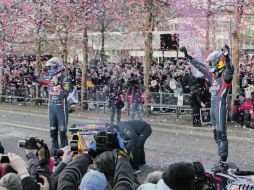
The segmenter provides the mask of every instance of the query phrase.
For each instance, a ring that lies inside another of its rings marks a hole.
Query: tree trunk
[[[4,64],[1,59],[0,64],[0,96],[4,95],[3,94],[3,82],[2,78],[3,72],[3,64]],[[2,97],[0,97],[0,104],[2,101]]]
[[[64,39],[65,37],[64,42],[64,51],[63,49],[64,53],[64,66],[66,67],[67,66],[68,58],[68,32],[65,32],[65,36]]]
[[[236,5],[237,9],[235,12],[235,28],[233,32],[232,39],[232,64],[233,64],[235,69],[232,84],[232,93],[234,96],[238,92],[240,87],[239,82],[240,81],[239,78],[239,65],[240,51],[239,53],[240,45],[240,27],[242,15],[243,9],[243,3],[241,0],[237,6]]]
[[[39,76],[40,74],[41,57],[41,39],[40,32],[40,28],[38,28],[37,33],[38,39],[37,44],[38,42],[37,46],[36,59],[35,68],[36,76]],[[40,97],[39,96],[39,85],[37,84],[35,84],[35,90],[36,98]],[[35,105],[37,105],[37,101],[35,101]]]
[[[81,92],[81,103],[83,110],[87,109],[88,107],[88,106],[87,102],[85,102],[87,99],[87,77],[88,61],[88,41],[87,26],[85,26],[83,33],[83,58],[82,71],[82,75]]]
[[[101,28],[102,26],[101,31],[101,49],[100,53],[101,57],[101,62],[104,63],[105,61],[105,24],[106,23],[102,22],[102,24]]]
[[[205,57],[208,56],[208,55],[210,51],[210,34],[209,36],[210,32],[210,19],[211,13],[210,9],[211,5],[211,0],[208,0],[208,8],[206,18],[206,34],[205,38],[206,40]]]
[[[36,56],[35,71],[37,76],[41,75],[40,74],[41,57],[41,48],[42,46],[41,41],[42,43],[41,34],[41,26],[42,22],[41,24],[42,16],[42,8],[43,4],[44,3],[40,2],[40,15],[38,23],[38,27],[36,32],[37,34],[37,47]],[[35,90],[36,98],[40,97],[39,96],[39,86],[37,83],[35,86]],[[37,105],[37,102],[39,101],[35,101],[35,105]]]
[[[145,28],[145,53],[143,67],[144,65],[144,83],[145,89],[144,96],[145,100],[144,105],[144,110],[147,115],[148,111],[148,102],[149,98],[148,97],[150,93],[149,84],[149,77],[150,69],[152,61],[153,51],[152,46],[153,36],[152,32],[153,26],[153,14],[152,9],[154,1],[155,0],[144,0],[145,6],[147,9],[146,19]]]

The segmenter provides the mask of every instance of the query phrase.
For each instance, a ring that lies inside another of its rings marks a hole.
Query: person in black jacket
[[[90,164],[92,164],[92,159],[89,154],[88,154],[85,152],[83,153],[73,160],[67,165],[61,173],[58,180],[58,190],[77,190],[81,181],[82,178],[85,174]]]
[[[42,144],[40,144],[40,146],[38,150],[36,149],[25,149],[26,155],[27,160],[28,170],[32,178],[36,181],[38,175],[42,175],[46,177],[47,177],[48,182],[51,184],[52,172],[49,168],[50,157],[48,148],[46,144],[44,143]]]
[[[145,155],[144,146],[145,142],[151,134],[152,132],[151,126],[147,122],[140,120],[132,120],[134,121],[130,121],[120,122],[119,125],[114,126],[118,132],[119,132],[122,137],[124,141],[126,141],[125,147],[128,153],[132,155],[133,159],[133,168],[137,174],[139,171],[140,173],[139,166],[146,165]]]
[[[122,97],[123,93],[123,87],[118,80],[116,76],[112,76],[111,81],[109,85],[109,89],[108,93],[109,97],[108,96],[109,100],[108,101],[111,112],[110,110],[110,124],[114,124],[115,112],[117,116],[117,124],[120,122],[121,118],[121,110],[124,106],[124,103],[121,97]]]
[[[67,146],[62,149],[64,153],[63,152],[62,160],[59,164],[55,169],[52,175],[51,185],[51,189],[53,190],[58,189],[58,180],[61,173],[65,168],[72,160],[74,156],[74,152],[72,152],[70,151],[70,147]]]

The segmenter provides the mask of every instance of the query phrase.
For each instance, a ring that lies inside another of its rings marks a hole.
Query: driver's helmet
[[[64,66],[62,64],[62,59],[58,57],[55,57],[51,58],[51,59],[47,61],[46,66],[48,69],[48,74],[51,76],[53,76],[59,73],[64,70]]]
[[[210,72],[214,73],[219,72],[219,73],[223,71],[225,66],[224,62],[225,64],[223,53],[222,51],[213,51],[213,52],[209,54],[206,60],[207,63],[208,61],[209,67]]]

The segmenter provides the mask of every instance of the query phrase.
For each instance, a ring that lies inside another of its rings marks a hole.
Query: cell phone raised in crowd
[[[2,155],[2,157],[0,163],[10,163],[9,157],[6,155]]]
[[[70,142],[71,152],[74,152],[74,154],[78,154],[78,141],[73,140]]]

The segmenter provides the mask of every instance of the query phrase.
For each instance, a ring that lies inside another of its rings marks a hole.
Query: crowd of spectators
[[[150,77],[151,84],[150,89],[151,92],[173,92],[174,89],[170,88],[170,79],[174,79],[178,82],[177,87],[179,85],[183,87],[183,92],[186,93],[190,92],[189,88],[190,84],[188,84],[189,80],[190,69],[186,66],[182,60],[170,59],[164,64],[158,64],[155,60],[151,66]],[[142,63],[134,59],[129,59],[117,64],[115,63],[102,63],[99,61],[95,61],[90,64],[88,71],[88,80],[91,80],[94,85],[99,88],[109,84],[112,76],[118,76],[119,79],[127,83],[130,78],[134,76],[138,78],[143,78],[143,70]],[[29,79],[29,73],[35,70],[34,66],[25,61],[19,62],[13,62],[7,61],[4,66],[4,71],[3,75],[4,87],[7,91],[12,91],[16,95],[25,95],[18,89],[23,89],[27,87],[27,86],[31,87],[32,83]],[[67,65],[66,72],[72,80],[74,85],[80,86],[81,82],[81,65],[77,60],[72,63]],[[45,74],[45,69],[40,69],[41,75]]]
[[[193,115],[193,126],[200,126],[200,120],[195,118],[200,118],[199,111],[200,108],[209,108],[209,84],[202,78],[202,74],[187,64],[184,59],[165,59],[164,64],[158,63],[154,60],[152,64],[149,77],[150,83],[150,91],[149,102],[152,104],[159,104],[174,105],[178,104],[179,97],[184,96],[182,104],[185,105],[189,105],[196,111]],[[143,82],[143,69],[142,62],[135,58],[131,58],[122,61],[121,63],[103,63],[97,60],[91,61],[89,65],[87,78],[90,82],[88,84],[88,99],[95,101],[109,101],[109,95],[105,93],[110,86],[112,78],[116,78],[124,86],[123,93],[127,95],[130,82],[132,79],[140,80],[140,86]],[[30,64],[24,60],[23,61],[11,62],[6,62],[4,66],[4,70],[2,79],[4,83],[4,94],[14,96],[25,97],[29,102],[29,98],[35,98],[35,86],[31,81],[29,77],[29,72],[34,72],[35,68]],[[242,55],[239,62],[240,68],[239,74],[240,82],[240,91],[243,91],[254,84],[254,56]],[[79,61],[75,60],[72,64],[67,64],[65,72],[72,81],[72,85],[76,87],[77,91],[80,92],[81,86],[82,66]],[[47,90],[46,86],[39,86],[40,92],[38,97],[47,99]],[[40,71],[40,75],[46,75],[46,71],[44,67]],[[171,95],[162,96],[157,92],[171,93]],[[125,101],[129,100],[128,96],[126,96]],[[78,97],[80,98],[80,93]]]
[[[191,73],[191,69],[182,60],[170,59],[172,60],[167,60],[165,64],[158,64],[155,60],[151,66],[150,77],[150,93],[159,92],[174,93],[175,97],[179,94],[190,92],[190,88],[193,84],[195,79]],[[103,91],[104,86],[108,86],[111,81],[112,76],[116,76],[125,85],[127,93],[128,86],[127,85],[129,80],[134,78],[143,80],[143,70],[142,63],[135,59],[130,59],[118,64],[114,63],[102,63],[98,61],[91,62],[88,71],[88,79],[92,85],[88,85],[90,98],[94,98],[97,91]],[[9,62],[5,62],[3,75],[2,79],[4,83],[4,94],[6,95],[24,97],[28,99],[35,97],[35,86],[29,78],[29,73],[35,70],[34,66],[25,61],[19,62]],[[72,63],[67,65],[66,72],[73,82],[73,86],[77,86],[77,89],[80,90],[81,84],[81,68],[82,66],[77,60]],[[39,98],[47,98],[47,90],[45,86],[40,86]],[[158,95],[152,95],[151,99],[153,103],[159,103]],[[40,71],[42,76],[47,73],[46,72],[43,67]]]
[[[158,63],[154,60],[151,66],[150,75],[150,92],[168,92],[173,93],[175,89],[181,87],[177,91],[181,93],[188,93],[191,91],[190,87],[192,86],[195,79],[193,79],[193,69],[186,65],[185,61],[181,59],[167,59],[164,64]],[[143,67],[141,62],[134,58],[132,58],[118,63],[102,63],[99,61],[95,61],[91,62],[88,71],[88,80],[91,80],[94,85],[99,88],[108,85],[112,76],[118,76],[118,78],[126,83],[133,76],[139,78],[143,78]],[[23,95],[27,93],[32,94],[32,92],[19,92],[26,87],[31,87],[32,84],[28,77],[30,72],[35,70],[34,66],[24,60],[20,62],[9,61],[5,62],[4,67],[3,80],[5,89],[14,92],[15,90],[15,95]],[[240,87],[243,88],[250,84],[254,84],[253,74],[254,56],[250,57],[247,55],[242,55],[240,62]],[[75,61],[71,64],[67,64],[66,72],[72,80],[74,85],[80,86],[81,82],[81,70],[82,66],[79,61]],[[46,74],[44,68],[40,70],[40,75]],[[172,83],[172,79],[174,79],[174,84]]]
[[[146,189],[171,190],[205,190],[209,189],[208,179],[205,175],[205,171],[203,165],[199,162],[191,163],[183,162],[173,163],[163,170],[161,171],[157,170],[147,175],[147,177],[143,185],[137,176],[134,172],[130,157],[116,149],[109,151],[105,151],[95,156],[95,157],[89,153],[89,148],[82,153],[74,154],[69,147],[62,148],[63,154],[61,158],[61,162],[56,166],[53,167],[52,158],[48,157],[48,151],[45,144],[38,149],[33,150],[29,149],[25,149],[26,154],[26,158],[24,159],[13,153],[3,154],[4,149],[0,150],[0,190],[68,190],[108,190],[112,189],[119,190],[141,190]]]
[[[253,120],[254,118],[253,108],[254,102],[254,55],[251,57],[247,55],[243,55],[240,60],[240,69],[239,73],[240,81],[240,88],[239,93],[235,95],[234,99],[233,112],[233,120],[237,122],[236,126],[244,128],[254,128]]]

